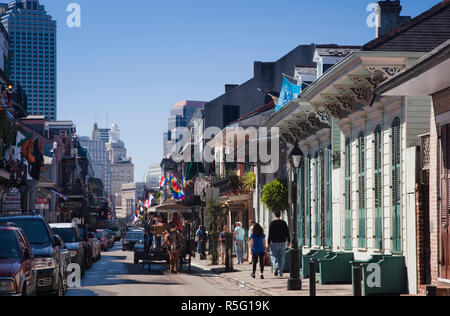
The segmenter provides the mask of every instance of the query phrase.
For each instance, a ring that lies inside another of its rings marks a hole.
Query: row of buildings
[[[352,282],[349,269],[340,270],[336,267],[377,263],[381,268],[382,287],[373,289],[364,284],[365,294],[423,294],[430,284],[445,292],[450,286],[450,255],[447,155],[450,96],[449,91],[450,0],[445,0],[415,18],[401,16],[401,2],[381,0],[376,6],[377,23],[375,39],[361,46],[319,44],[301,45],[275,62],[254,62],[254,77],[240,85],[227,85],[224,94],[198,108],[189,123],[184,124],[190,132],[188,141],[182,141],[186,132],[169,132],[178,145],[165,143],[165,156],[161,164],[165,175],[173,173],[180,179],[183,175],[191,187],[184,204],[192,206],[202,218],[205,203],[212,200],[221,201],[227,211],[226,220],[231,229],[237,220],[246,224],[253,218],[267,229],[272,217],[261,199],[263,188],[276,179],[287,179],[290,206],[286,216],[295,232],[302,251],[302,260],[315,259],[320,264],[321,282]],[[300,87],[301,93],[280,108],[275,109],[286,76]],[[297,170],[290,160],[290,153],[295,146],[302,151],[302,162]],[[236,185],[235,176],[249,180],[249,174],[255,174],[255,185]],[[310,275],[305,264],[302,270],[303,278]],[[331,263],[334,269],[325,269]],[[363,268],[363,280],[367,273]]]
[[[134,168],[130,158],[126,157],[125,145],[120,139],[120,131],[117,125],[102,129],[95,125],[91,137],[77,137],[75,124],[71,121],[57,121],[56,63],[57,59],[56,47],[57,24],[37,0],[16,0],[6,4],[0,4],[0,78],[2,104],[0,106],[1,124],[0,169],[1,176],[0,189],[0,213],[21,210],[38,211],[50,222],[69,221],[76,217],[89,224],[115,215],[116,209],[120,212],[122,201],[122,184],[134,182]]]

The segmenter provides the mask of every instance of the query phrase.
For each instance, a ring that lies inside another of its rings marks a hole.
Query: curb
[[[241,286],[247,289],[255,292],[261,295],[262,296],[274,296],[274,295],[260,288],[255,286],[248,282],[243,281],[237,278],[222,274],[214,268],[210,268],[206,266],[196,263],[193,262],[191,265],[204,270],[207,270],[217,275],[222,278],[232,282],[238,283]]]

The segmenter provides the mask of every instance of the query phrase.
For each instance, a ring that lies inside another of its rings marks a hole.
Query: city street
[[[82,281],[82,287],[77,289],[70,289],[66,296],[254,296],[256,293],[240,287],[236,284],[220,277],[211,272],[192,267],[192,274],[187,274],[186,272],[175,275],[171,275],[167,269],[167,265],[161,265],[153,264],[150,273],[147,269],[143,269],[142,264],[136,265],[133,264],[133,252],[122,252],[119,242],[108,252],[102,252],[102,259],[96,263],[87,271]]]

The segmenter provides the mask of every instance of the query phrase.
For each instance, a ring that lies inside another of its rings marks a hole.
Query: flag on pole
[[[301,86],[292,83],[285,77],[284,77],[279,99],[276,108],[276,112],[278,111],[287,104],[287,103],[296,98],[300,95],[301,91]]]

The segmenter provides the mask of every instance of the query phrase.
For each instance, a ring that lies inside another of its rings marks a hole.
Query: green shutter
[[[326,149],[326,161],[325,165],[326,173],[326,247],[332,247],[332,154],[331,156],[332,151],[331,147]]]
[[[352,217],[351,210],[352,206],[351,191],[351,140],[347,138],[345,148],[345,237],[344,235],[345,246],[344,244],[346,250],[352,250]]]
[[[401,220],[401,127],[401,123],[398,117],[394,119],[392,126],[392,228],[393,250],[395,252],[402,252],[401,237],[402,234],[401,229],[402,225]]]
[[[358,190],[359,204],[359,210],[358,215],[359,223],[358,244],[359,248],[367,248],[366,235],[366,202],[365,165],[365,136],[363,132],[361,132],[358,138],[358,158],[359,186]]]
[[[382,135],[381,126],[377,126],[374,133],[374,190],[375,222],[375,249],[382,250],[383,248],[383,194],[382,171]]]
[[[305,195],[306,193],[305,202],[305,237],[306,239],[305,244],[306,246],[311,247],[311,161],[310,157],[307,157],[305,165]]]
[[[298,180],[298,241],[299,247],[303,246],[304,244],[304,190],[304,179],[303,175],[304,171],[304,167],[303,165],[299,167]]]
[[[317,152],[315,155],[315,165],[314,163],[315,169],[314,181],[315,191],[314,207],[315,209],[315,233],[314,231],[315,246],[320,246],[320,225],[319,204],[320,199],[319,194],[319,187],[320,189],[319,180],[319,165],[320,167],[319,155]]]

